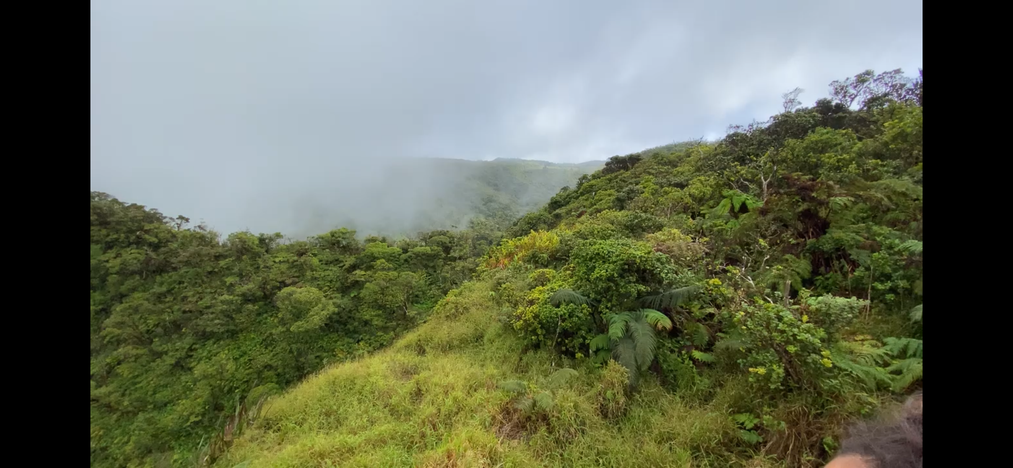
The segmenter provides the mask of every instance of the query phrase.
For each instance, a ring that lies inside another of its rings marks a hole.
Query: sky
[[[922,2],[917,0],[831,2],[807,0],[728,1],[456,0],[397,1],[379,0],[91,0],[91,188],[122,199],[202,221],[219,231],[290,232],[305,224],[306,200],[346,214],[385,209],[360,198],[371,189],[413,190],[400,199],[425,200],[433,188],[384,177],[390,166],[405,157],[443,157],[469,159],[520,158],[564,162],[600,160],[678,141],[722,138],[728,126],[764,119],[779,111],[782,94],[797,86],[806,90],[799,98],[807,106],[828,94],[828,83],[870,69],[882,71],[900,68],[911,77],[922,65]]]

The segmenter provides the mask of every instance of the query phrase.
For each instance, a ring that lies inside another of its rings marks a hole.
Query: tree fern
[[[674,309],[689,299],[692,295],[700,290],[700,286],[695,285],[674,289],[657,295],[647,296],[639,300],[642,305],[655,309],[660,309],[667,308]]]
[[[607,315],[608,331],[595,337],[590,343],[590,351],[596,363],[603,364],[611,357],[629,370],[631,386],[636,384],[639,372],[646,370],[654,359],[656,340],[655,330],[666,330],[672,328],[672,321],[665,315],[653,309],[642,309],[640,310]]]
[[[577,292],[570,289],[563,288],[558,290],[549,297],[549,302],[552,306],[556,307],[567,304],[584,305],[591,305],[591,300]]]

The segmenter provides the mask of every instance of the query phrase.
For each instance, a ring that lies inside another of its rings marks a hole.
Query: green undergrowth
[[[385,350],[359,360],[329,367],[266,403],[262,415],[215,465],[220,467],[393,466],[468,467],[501,466],[769,466],[737,441],[738,429],[725,405],[737,397],[716,397],[712,403],[700,404],[663,390],[656,381],[647,378],[632,395],[625,389],[625,375],[611,384],[603,370],[544,351],[525,351],[522,340],[504,323],[508,311],[496,306],[489,282],[472,282],[451,293],[437,308],[430,320]],[[538,388],[551,388],[548,409],[525,411],[514,406],[515,396],[500,385],[513,379]],[[577,374],[560,386],[549,387],[550,376],[561,368],[574,368]]]

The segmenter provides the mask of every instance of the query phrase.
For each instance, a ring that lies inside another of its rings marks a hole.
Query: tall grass
[[[604,410],[601,399],[605,391],[601,370],[539,351],[522,352],[523,345],[506,326],[485,282],[473,282],[447,296],[427,322],[388,349],[362,359],[327,368],[283,394],[267,400],[260,417],[214,465],[220,467],[386,467],[409,466],[440,467],[523,467],[532,466],[601,467],[681,467],[772,466],[735,442],[738,431],[720,397],[708,404],[685,401],[648,378],[623,404],[620,416]],[[545,417],[523,419],[511,402],[512,395],[498,387],[505,380],[521,380],[536,386],[544,385],[553,372],[564,366],[578,370],[578,375],[553,392],[554,403]]]

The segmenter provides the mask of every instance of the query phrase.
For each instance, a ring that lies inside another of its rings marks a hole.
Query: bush
[[[536,347],[553,347],[564,354],[581,358],[588,348],[588,344],[596,333],[591,308],[586,305],[567,304],[560,307],[554,307],[549,302],[549,298],[553,292],[565,286],[563,278],[557,276],[548,285],[536,287],[529,291],[516,311],[513,318],[513,326],[528,343]],[[533,276],[542,274],[539,269]]]
[[[826,331],[810,322],[807,316],[798,319],[792,312],[779,304],[767,303],[746,304],[739,311],[731,312],[731,323],[735,326],[743,344],[744,357],[738,360],[739,365],[751,373],[750,382],[766,385],[770,390],[782,390],[787,382],[788,389],[805,387],[810,389],[833,366],[828,349],[825,344],[827,337]]]
[[[574,288],[599,303],[600,309],[605,312],[622,310],[621,306],[630,298],[637,298],[650,291],[661,289],[664,270],[671,265],[669,259],[664,255],[653,251],[648,243],[627,239],[612,239],[601,241],[584,241],[575,248],[571,256],[571,263],[574,267]]]
[[[525,236],[503,241],[500,245],[490,250],[482,264],[486,269],[504,268],[514,262],[526,262],[534,265],[547,266],[550,260],[554,258],[560,238],[553,232],[533,231]]]

